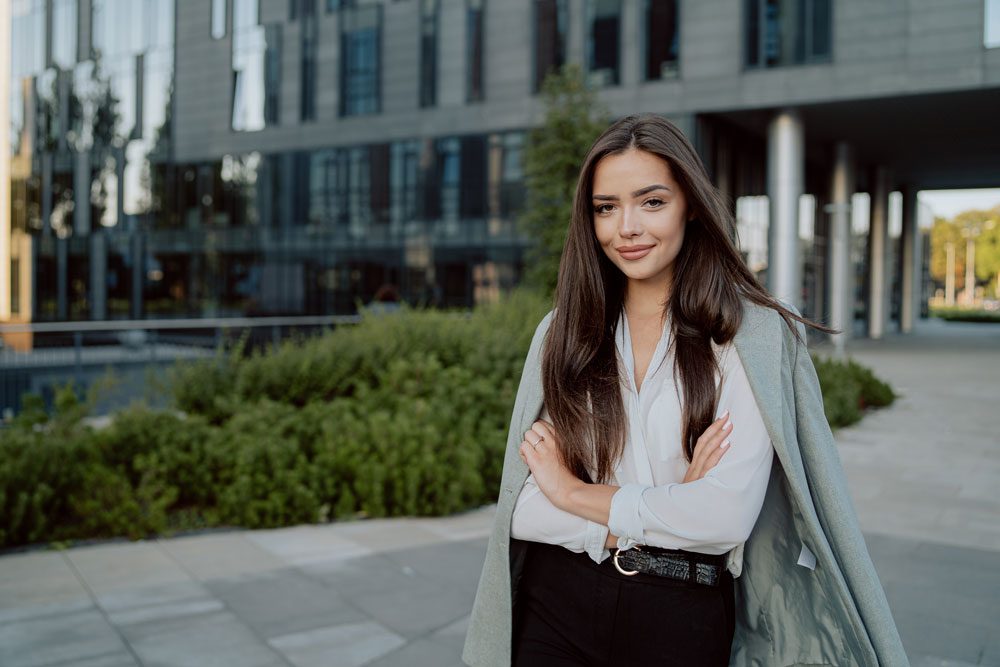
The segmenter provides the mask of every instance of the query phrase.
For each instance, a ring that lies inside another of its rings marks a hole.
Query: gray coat
[[[744,318],[734,342],[776,453],[764,504],[754,529],[743,549],[743,569],[736,581],[736,628],[730,665],[887,665],[908,665],[885,595],[871,561],[848,492],[836,444],[824,412],[822,396],[814,367],[805,344],[798,342],[777,312],[744,300]],[[472,666],[503,666],[511,663],[512,601],[524,556],[510,546],[510,527],[514,503],[529,472],[517,453],[523,434],[540,415],[543,399],[539,356],[551,313],[538,325],[526,361],[513,410],[495,519],[464,648],[463,661]],[[815,564],[809,562],[808,551],[815,556]]]

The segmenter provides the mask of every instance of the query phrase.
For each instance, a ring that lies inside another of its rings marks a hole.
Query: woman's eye
[[[611,207],[611,204],[601,204],[594,207],[595,212],[602,214],[609,212],[605,207]]]
[[[644,203],[649,204],[654,208],[658,207],[664,203],[663,200],[656,198],[651,198]]]

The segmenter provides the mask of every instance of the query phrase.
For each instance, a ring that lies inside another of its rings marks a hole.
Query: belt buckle
[[[620,565],[619,560],[619,554],[621,550],[620,548],[616,548],[613,557],[613,563],[615,568],[622,574],[626,576],[633,576],[639,573],[639,571],[626,570]],[[632,547],[637,550],[638,550],[638,547]]]

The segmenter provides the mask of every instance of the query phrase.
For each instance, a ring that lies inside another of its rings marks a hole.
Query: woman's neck
[[[650,284],[637,281],[630,281],[627,286],[623,305],[627,317],[640,321],[655,319],[659,319],[661,323],[665,317],[665,304],[669,295],[669,287],[662,284]]]

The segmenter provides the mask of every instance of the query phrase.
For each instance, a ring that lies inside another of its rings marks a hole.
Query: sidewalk
[[[395,519],[253,531],[231,531],[135,543],[121,542],[0,557],[0,665],[14,667],[174,665],[447,667],[457,666],[493,514],[492,506],[444,519]],[[1000,493],[1000,437],[997,433],[996,393],[1000,385],[1000,328],[928,322],[913,337],[851,343],[850,354],[890,381],[904,395],[889,409],[870,414],[859,424],[836,433],[862,526],[914,667],[1000,665]]]

